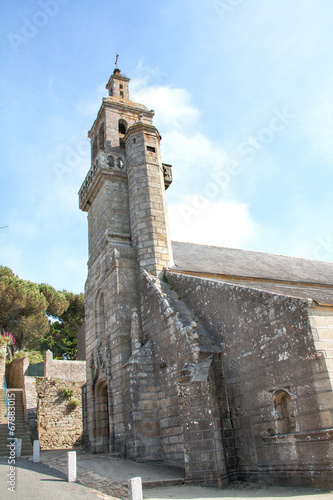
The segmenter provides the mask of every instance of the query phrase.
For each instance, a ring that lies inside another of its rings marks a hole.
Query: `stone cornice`
[[[131,79],[120,74],[115,74],[113,73],[110,77],[108,83],[107,82],[106,87],[107,89],[110,85],[112,80],[115,79],[120,81],[124,81],[129,82],[130,80]]]
[[[125,141],[134,133],[144,130],[146,132],[151,133],[151,135],[156,135],[159,140],[163,139],[162,138],[159,133],[157,129],[154,125],[148,124],[140,120],[140,121],[135,122],[127,131],[125,137],[124,136]]]
[[[79,194],[79,206],[81,210],[88,212],[94,198],[96,198],[97,194],[101,188],[106,179],[110,179],[119,181],[126,182],[127,178],[126,171],[117,169],[117,168],[110,169],[96,166],[96,163],[90,170],[83,183],[80,189]]]

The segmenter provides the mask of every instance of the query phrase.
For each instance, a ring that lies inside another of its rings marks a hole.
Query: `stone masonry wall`
[[[6,382],[8,388],[24,388],[24,377],[27,372],[29,364],[29,360],[26,356],[25,358],[20,358],[14,359],[11,363],[7,364],[6,369]]]
[[[30,376],[25,376],[23,381],[24,385],[23,387],[24,391],[23,390],[24,403],[25,417],[30,435],[33,440],[38,439],[37,422],[37,402],[36,381],[36,377]]]
[[[44,356],[44,377],[48,378],[57,379],[64,381],[75,381],[84,383],[86,380],[86,361],[53,360],[53,353],[48,350]]]
[[[126,135],[126,147],[128,178],[131,227],[131,233],[133,245],[136,250],[139,265],[156,276],[165,266],[169,266],[172,260],[170,243],[167,225],[167,214],[163,171],[160,153],[160,143],[158,131],[154,126],[146,125],[141,121],[139,121],[129,129]]]
[[[160,436],[159,410],[156,391],[153,358],[152,342],[147,342],[145,345],[140,347],[132,353],[131,357],[124,367],[128,375],[128,382],[123,390],[124,402],[124,409],[129,418],[127,427],[126,446],[126,454],[128,458],[144,460],[163,460],[163,453]]]
[[[129,360],[131,353],[131,319],[132,309],[137,308],[136,297],[136,266],[134,250],[130,245],[115,245],[107,244],[89,266],[89,272],[85,292],[86,316],[86,348],[87,370],[87,419],[89,446],[90,451],[103,451],[96,449],[98,439],[96,426],[98,425],[94,414],[96,393],[100,381],[107,378],[109,387],[110,407],[109,419],[110,423],[110,451],[114,452],[125,453],[124,433],[128,426],[129,413],[124,410],[126,403],[124,392],[128,386],[127,371],[123,369],[123,365]],[[99,316],[102,320],[97,323]]]
[[[321,354],[324,356],[331,383],[331,391],[333,388],[333,307],[317,306],[314,305],[309,311],[310,321],[312,328],[316,348],[319,355]]]
[[[77,338],[77,353],[76,358],[79,360],[86,360],[86,356],[85,337],[85,321],[84,321],[81,326],[78,333]]]
[[[81,388],[83,384],[80,382],[65,383],[40,377],[36,377],[36,388],[38,396],[38,407],[37,411],[38,429],[39,438],[42,449],[51,449],[70,448],[81,443],[82,430],[82,409]],[[64,394],[67,389],[69,392],[69,398]]]
[[[200,354],[197,339],[200,326],[193,321],[193,315],[177,296],[173,297],[164,284],[143,272],[140,287],[142,302],[141,310],[142,320],[143,338],[149,338],[152,343],[160,431],[163,459],[166,463],[186,467],[186,478],[210,484],[222,483],[226,469],[226,463],[222,448],[219,416],[216,397],[212,394],[208,379],[209,368],[212,361],[212,353],[208,352]],[[192,365],[197,366],[195,389],[190,391],[183,384]],[[218,417],[213,421],[207,419],[213,415]]]
[[[239,469],[241,478],[282,485],[322,486],[327,487],[331,477],[332,459],[331,451],[333,428],[333,393],[327,390],[330,383],[325,357],[318,354],[308,316],[308,301],[278,295],[257,290],[168,272],[169,284],[175,288],[184,301],[201,320],[206,329],[216,341],[222,340],[222,361]],[[287,433],[277,433],[278,416],[274,400],[277,391],[285,391],[291,399],[290,413],[295,422],[295,429]]]

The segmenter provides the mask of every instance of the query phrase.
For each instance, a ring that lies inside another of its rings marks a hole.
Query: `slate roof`
[[[202,245],[190,243],[176,242],[172,242],[173,255],[175,264],[172,270],[178,271],[217,274],[247,278],[267,279],[299,283],[306,283],[333,286],[333,263],[284,256],[230,248]]]

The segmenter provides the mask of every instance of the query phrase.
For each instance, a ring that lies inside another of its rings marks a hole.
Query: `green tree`
[[[20,279],[9,267],[0,266],[0,329],[4,331],[10,331],[16,338],[15,348],[19,350],[39,349],[39,340],[49,331],[50,327],[48,319],[48,315],[59,316],[68,307],[69,303],[63,293],[46,284],[38,284],[25,280]]]
[[[51,323],[50,328],[46,335],[40,340],[40,346],[43,351],[49,349],[53,352],[54,358],[61,359],[76,359],[77,349],[77,336],[80,328],[84,320],[85,309],[84,308],[84,294],[75,294],[67,291],[63,291],[63,294],[66,298],[69,304],[66,310]]]
[[[47,303],[47,308],[45,312],[46,316],[52,316],[56,317],[62,314],[69,306],[69,302],[66,297],[66,292],[60,292],[56,290],[51,286],[47,284],[43,283],[38,285],[40,291],[46,299]]]

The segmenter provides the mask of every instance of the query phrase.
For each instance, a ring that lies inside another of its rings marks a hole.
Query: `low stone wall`
[[[58,379],[61,381],[73,381],[85,383],[86,381],[86,361],[58,360],[53,360],[53,353],[49,350],[45,352],[44,359],[44,377],[52,379]]]
[[[37,420],[39,438],[42,449],[51,449],[70,448],[81,443],[81,439],[83,430],[82,421],[82,403],[81,390],[83,383],[79,382],[64,383],[40,377],[36,377],[36,388],[38,397]]]
[[[26,356],[25,358],[20,358],[14,359],[11,363],[7,364],[6,369],[6,382],[8,388],[18,388],[22,389],[24,386],[24,377],[27,372],[29,365],[29,360]]]

